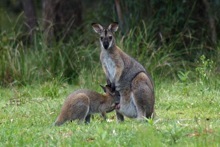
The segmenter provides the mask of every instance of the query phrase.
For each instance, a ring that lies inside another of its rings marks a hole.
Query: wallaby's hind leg
[[[152,83],[145,73],[140,73],[133,79],[132,84],[132,97],[137,110],[137,119],[144,119],[144,117],[150,118],[152,116],[154,109],[154,103],[155,101],[154,96],[154,92]]]
[[[69,110],[71,113],[71,120],[75,120],[78,119],[80,123],[85,121],[87,114],[88,116],[89,110],[89,104],[90,102],[88,96],[87,96],[84,94],[80,94],[82,93],[78,94],[76,98],[76,103],[75,101],[74,105],[72,105],[70,110]]]
[[[89,110],[89,106],[85,105],[80,105],[82,106],[75,108],[77,109],[77,113],[74,114],[77,116],[75,116],[79,121],[81,123],[85,122],[89,120],[90,122],[90,116],[88,117],[87,118]]]
[[[62,111],[61,113],[54,124],[57,126],[59,126],[66,122],[67,121],[71,121],[71,122],[77,119],[82,120],[86,119],[85,118],[86,113],[87,115],[87,108],[88,110],[87,106],[84,105],[80,107],[77,105],[65,105],[65,106]]]
[[[145,91],[147,88],[148,87],[144,85],[140,88],[142,89],[134,90],[134,91],[132,95],[132,98],[136,108],[137,114],[137,119],[142,120],[147,116],[147,112],[150,110],[148,110],[149,104],[147,102],[146,98],[148,97],[146,92]]]

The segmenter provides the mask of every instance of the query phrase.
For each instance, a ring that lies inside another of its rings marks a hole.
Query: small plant
[[[45,97],[49,97],[53,99],[59,97],[60,94],[61,84],[59,80],[60,79],[54,79],[50,82],[46,82],[42,85],[41,90],[42,95]]]
[[[190,71],[185,72],[179,71],[177,75],[181,82],[186,84],[189,78],[189,77],[188,74],[189,76]]]
[[[182,88],[182,93],[186,95],[189,95],[189,92],[190,90],[188,86],[189,82],[189,77],[190,71],[185,72],[179,71],[177,75],[181,82]]]
[[[155,123],[153,118],[145,118],[145,119],[151,127],[152,125],[153,127],[154,123]]]
[[[208,82],[210,78],[211,74],[213,70],[213,64],[214,64],[212,60],[210,59],[208,59],[204,56],[206,55],[202,55],[200,58],[200,60],[198,62],[199,65],[198,66],[196,69],[196,72],[199,78],[199,81],[203,86],[204,82]]]

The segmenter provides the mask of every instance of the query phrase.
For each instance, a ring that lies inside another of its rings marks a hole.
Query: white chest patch
[[[109,79],[111,82],[116,82],[114,81],[116,74],[116,68],[115,63],[109,56],[107,59],[106,57],[103,61],[103,63],[108,75],[107,75]]]

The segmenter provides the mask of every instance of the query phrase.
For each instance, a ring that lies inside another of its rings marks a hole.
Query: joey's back
[[[70,99],[76,95],[82,93],[83,93],[88,96],[90,101],[90,105],[94,107],[98,107],[99,105],[104,103],[106,102],[113,103],[114,99],[106,94],[102,94],[91,90],[85,89],[81,89],[79,90],[78,90],[72,93],[68,98],[70,98]]]

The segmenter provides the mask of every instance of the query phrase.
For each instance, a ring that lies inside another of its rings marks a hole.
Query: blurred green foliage
[[[117,44],[127,53],[139,61],[149,70],[153,77],[170,78],[178,78],[178,73],[186,73],[189,71],[198,72],[200,65],[201,56],[205,55],[207,61],[214,61],[212,72],[219,73],[219,41],[214,45],[211,40],[211,38],[208,14],[202,1],[197,0],[193,1],[185,0],[176,1],[170,0],[165,1],[159,0],[139,0],[135,1],[127,0],[121,0],[120,5],[123,19],[119,20],[114,1],[100,1],[96,0],[92,1],[86,0],[82,0],[83,8],[82,12],[83,22],[67,42],[60,41],[47,44],[43,34],[42,19],[42,1],[35,1],[35,6],[37,11],[38,25],[35,35],[34,40],[31,44],[26,42],[26,35],[24,31],[24,16],[22,8],[21,1],[11,0],[2,0],[1,10],[0,47],[0,85],[21,84],[28,84],[36,82],[48,81],[55,78],[69,81],[70,82],[78,82],[80,74],[90,75],[90,73],[96,74],[103,79],[104,75],[102,75],[101,66],[99,62],[99,46],[97,37],[93,32],[90,25],[93,22],[97,22],[107,26],[111,21],[120,21],[120,29],[116,34]],[[220,10],[220,4],[218,0],[211,0],[210,4],[215,22],[216,26],[217,35],[219,35],[220,25],[219,26]],[[98,69],[93,73],[93,69]],[[194,75],[193,78],[198,78]]]

